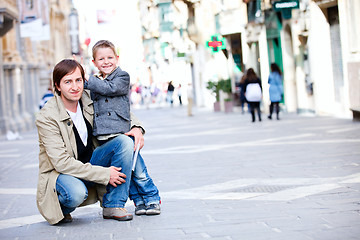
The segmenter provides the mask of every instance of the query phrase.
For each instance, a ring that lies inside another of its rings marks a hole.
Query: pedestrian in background
[[[279,115],[280,109],[279,104],[281,100],[282,102],[283,90],[282,79],[282,75],[281,71],[279,67],[276,63],[272,63],[271,66],[271,72],[268,79],[269,87],[269,94],[271,103],[270,106],[268,119],[272,119],[272,115],[275,107],[275,109],[277,118],[277,120],[280,120]]]
[[[168,85],[167,92],[167,101],[170,102],[172,108],[173,104],[173,95],[175,88],[173,84],[172,85],[172,81],[170,81]]]
[[[193,116],[192,111],[193,100],[194,96],[193,92],[193,88],[191,83],[188,83],[187,92],[188,108],[187,107],[188,111],[188,116]]]
[[[151,99],[151,95],[150,88],[149,86],[144,86],[143,90],[142,91],[142,95],[144,100],[144,104],[147,110],[148,109],[150,108]]]
[[[259,121],[261,121],[260,100],[261,102],[262,96],[262,88],[261,81],[256,74],[253,69],[254,68],[250,68],[246,71],[244,87],[245,91],[244,93],[247,101],[250,107],[250,110],[252,118],[252,122],[255,122],[255,111],[257,111]]]
[[[54,95],[51,87],[49,87],[47,91],[43,96],[41,100],[39,105],[39,109],[42,109],[49,99],[51,99]]]
[[[159,102],[159,98],[161,90],[160,89],[157,85],[156,83],[152,82],[150,85],[151,100],[152,101],[150,102],[155,104]]]
[[[90,90],[92,100],[94,101],[94,110],[95,114],[93,134],[98,140],[101,145],[106,143],[110,140],[120,135],[127,135],[130,130],[130,108],[129,95],[130,77],[128,73],[122,70],[117,66],[118,58],[114,44],[107,40],[100,40],[94,45],[92,50],[93,54],[93,63],[99,69],[99,74],[92,76],[85,82],[85,86]],[[129,197],[135,203],[135,215],[151,215],[160,214],[160,199],[159,192],[153,181],[149,175],[145,166],[142,160],[136,162],[135,168],[132,174]],[[136,157],[142,158],[140,154]]]
[[[182,106],[182,88],[180,83],[178,86],[177,92],[180,106]]]

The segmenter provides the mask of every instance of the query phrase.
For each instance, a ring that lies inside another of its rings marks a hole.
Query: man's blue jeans
[[[153,181],[149,175],[144,161],[140,153],[139,152],[137,159],[134,171],[133,171],[131,179],[130,190],[129,196],[131,200],[133,200],[135,205],[137,206],[141,204],[149,205],[153,203],[159,203],[160,199],[159,192]]]
[[[134,144],[131,138],[125,135],[119,135],[119,136],[96,148],[93,153],[90,162],[92,164],[107,167],[113,166],[122,168],[121,172],[127,175],[126,182],[114,187],[112,185],[108,184],[106,188],[107,190],[103,197],[103,207],[109,208],[114,207],[124,207],[129,195],[129,191],[131,179],[131,173]],[[95,183],[83,181],[72,176],[63,174],[60,174],[56,183],[56,187],[58,194],[58,198],[64,214],[70,213],[86,199],[88,194],[87,187]]]

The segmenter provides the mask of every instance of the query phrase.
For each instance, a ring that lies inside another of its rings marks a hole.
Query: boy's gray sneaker
[[[139,205],[135,207],[135,214],[138,215],[145,215],[146,213],[146,208],[145,204],[139,204]]]
[[[159,215],[161,212],[160,205],[158,204],[150,204],[150,205],[146,207],[146,215]]]

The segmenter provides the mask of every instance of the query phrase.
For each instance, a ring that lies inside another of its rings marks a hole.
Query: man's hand
[[[116,167],[112,166],[110,168],[110,177],[109,184],[110,184],[115,187],[117,187],[117,185],[119,185],[126,182],[125,181],[126,176],[125,174],[120,172],[121,168]]]
[[[134,138],[134,143],[135,143],[134,147],[134,151],[136,151],[136,148],[139,143],[140,143],[140,148],[141,150],[144,145],[144,138],[140,128],[138,127],[133,127],[129,132],[125,133],[124,134],[128,136],[133,136]]]

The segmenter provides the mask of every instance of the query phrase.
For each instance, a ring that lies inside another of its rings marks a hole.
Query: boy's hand
[[[81,56],[81,58],[80,63],[83,68],[85,75],[84,77],[86,78],[83,80],[88,81],[89,77],[89,76],[86,72],[86,68],[85,68],[83,56]],[[73,54],[73,58],[76,62],[77,61],[76,56],[77,55]]]
[[[134,138],[134,151],[136,151],[136,147],[140,142],[140,148],[141,150],[144,145],[144,138],[142,133],[139,127],[133,127],[129,132],[125,133],[124,134],[128,136],[133,136]]]
[[[84,61],[82,56],[81,55],[80,63],[84,68]],[[79,62],[76,58],[76,56],[77,55],[73,54],[73,58],[74,60]]]

